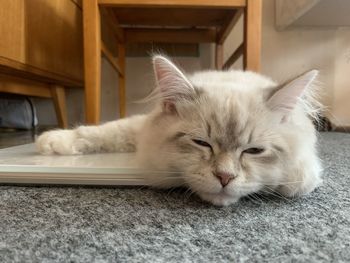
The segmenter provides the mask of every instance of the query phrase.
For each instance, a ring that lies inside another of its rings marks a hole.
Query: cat
[[[202,199],[218,206],[225,206],[237,202],[241,197],[262,191],[272,192],[288,197],[300,196],[312,192],[321,182],[321,163],[317,155],[316,144],[317,139],[315,129],[310,118],[317,113],[318,108],[314,98],[314,83],[319,71],[312,70],[283,85],[279,85],[267,77],[248,71],[203,71],[186,76],[169,58],[157,54],[153,58],[156,87],[147,100],[155,102],[155,108],[149,114],[137,115],[96,126],[81,126],[71,130],[54,130],[43,133],[35,142],[39,153],[48,155],[53,154],[70,155],[103,152],[125,152],[136,151],[137,159],[141,166],[155,170],[174,171],[181,173],[180,182],[175,183],[162,177],[156,173],[148,177],[149,182],[155,186],[167,188],[185,185]]]

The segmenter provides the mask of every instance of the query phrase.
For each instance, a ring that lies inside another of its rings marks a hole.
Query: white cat
[[[166,57],[158,55],[153,58],[157,87],[148,99],[157,101],[157,107],[148,115],[139,115],[111,122],[98,126],[82,126],[72,130],[56,130],[47,132],[41,135],[36,142],[38,150],[43,154],[60,154],[67,155],[97,152],[119,152],[136,151],[140,164],[153,170],[177,171],[182,173],[182,182],[203,199],[217,205],[228,205],[237,201],[243,196],[260,191],[273,191],[288,197],[301,195],[309,193],[321,183],[321,167],[315,147],[316,141],[316,133],[310,117],[315,111],[312,96],[312,84],[318,73],[315,69],[284,85],[278,85],[270,79],[252,72],[234,71],[206,71],[197,73],[191,76],[186,76]],[[154,173],[148,180],[154,185],[167,188],[177,186]]]

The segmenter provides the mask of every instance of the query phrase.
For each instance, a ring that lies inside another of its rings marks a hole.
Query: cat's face
[[[235,202],[242,196],[255,192],[268,183],[273,182],[283,168],[284,158],[286,151],[283,140],[277,132],[274,117],[261,102],[262,98],[247,96],[237,100],[239,93],[230,91],[219,96],[215,96],[198,87],[199,95],[186,103],[177,105],[177,115],[171,117],[174,124],[167,131],[169,139],[164,140],[162,149],[172,153],[172,167],[185,173],[184,178],[193,191],[199,194],[202,198],[219,205]],[[164,119],[170,116],[163,116]]]
[[[167,61],[159,61],[160,65],[155,64],[158,82],[163,93],[162,110],[156,117],[157,126],[165,134],[158,149],[160,155],[166,155],[168,167],[182,172],[184,179],[191,189],[205,200],[217,205],[225,205],[235,202],[241,197],[258,191],[264,187],[273,186],[282,178],[285,165],[290,157],[289,149],[284,136],[285,125],[280,125],[287,117],[284,110],[291,106],[288,105],[277,112],[271,109],[281,106],[281,100],[270,102],[275,98],[271,92],[275,87],[273,81],[260,81],[262,88],[257,81],[245,90],[244,86],[235,88],[228,87],[226,82],[222,81],[222,86],[217,82],[210,83],[186,79],[179,70]],[[214,85],[218,90],[214,91]]]

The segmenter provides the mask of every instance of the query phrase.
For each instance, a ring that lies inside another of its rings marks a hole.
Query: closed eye
[[[204,141],[196,139],[192,139],[192,141],[198,145],[205,147],[208,147],[212,149],[211,145],[208,143]]]
[[[264,152],[265,150],[264,148],[252,147],[253,148],[249,148],[243,151],[243,153],[252,154],[256,155]]]

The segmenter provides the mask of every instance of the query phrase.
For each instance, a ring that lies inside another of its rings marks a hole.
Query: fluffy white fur
[[[252,72],[234,71],[206,71],[187,76],[168,59],[162,56],[154,56],[153,61],[157,87],[147,100],[157,100],[157,105],[153,111],[146,115],[139,115],[111,122],[98,126],[82,126],[72,130],[56,130],[47,132],[40,136],[36,142],[38,150],[43,154],[82,154],[94,152],[116,152],[137,151],[138,162],[147,169],[182,172],[181,180],[175,185],[173,181],[155,174],[149,176],[149,181],[153,186],[163,187],[186,186],[205,200],[217,205],[228,205],[237,201],[243,196],[262,191],[282,194],[287,197],[307,194],[314,190],[321,182],[320,174],[321,168],[315,147],[316,141],[315,129],[309,117],[316,111],[312,84],[317,75],[317,71],[313,70],[284,85],[279,85],[268,78]]]

